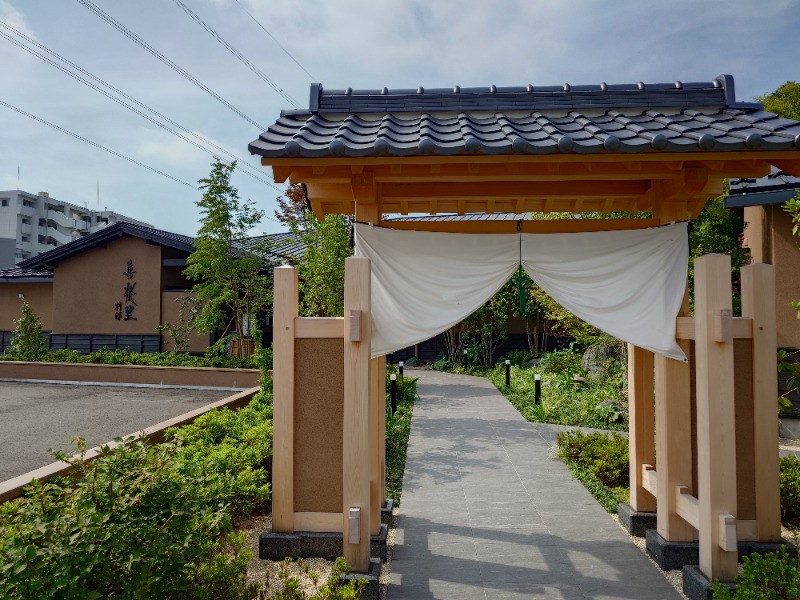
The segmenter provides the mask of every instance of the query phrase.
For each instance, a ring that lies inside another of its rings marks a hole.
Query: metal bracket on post
[[[722,343],[729,343],[733,341],[733,324],[732,311],[729,309],[721,309],[718,314],[715,314],[713,318],[713,327],[714,341]]]
[[[357,507],[351,507],[349,510],[348,544],[356,544],[360,543],[360,515],[361,509]]]
[[[349,310],[350,317],[349,324],[350,337],[350,341],[361,341],[361,310]]]

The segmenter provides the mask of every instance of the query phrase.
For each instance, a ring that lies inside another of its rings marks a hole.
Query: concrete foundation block
[[[683,593],[691,600],[713,600],[713,594],[709,579],[702,573],[697,565],[688,565],[683,567],[682,571],[683,581]],[[732,591],[736,588],[734,583],[722,583]]]
[[[299,531],[289,534],[273,533],[270,526],[259,538],[259,558],[269,560],[281,560],[286,557],[301,558],[319,557],[328,560],[334,560],[343,554],[343,537],[341,533],[329,532],[303,532]],[[382,523],[379,534],[370,538],[370,556],[385,561],[387,554],[387,544],[388,526]]]
[[[271,526],[259,537],[259,558],[266,560],[280,561],[287,557],[300,558],[300,536],[296,534],[272,533]]]
[[[647,551],[649,556],[655,561],[662,570],[667,571],[679,569],[687,565],[694,565],[699,564],[699,546],[698,542],[670,542],[666,540],[654,529],[648,529],[645,534]]]
[[[742,562],[742,557],[754,554],[763,554],[779,552],[782,546],[785,546],[788,554],[792,557],[797,557],[797,549],[793,544],[780,542],[739,541],[738,546],[739,562]]]
[[[629,504],[623,503],[618,504],[618,515],[621,525],[628,531],[630,535],[637,537],[645,537],[647,529],[656,529],[657,520],[655,512],[641,512],[635,511]]]

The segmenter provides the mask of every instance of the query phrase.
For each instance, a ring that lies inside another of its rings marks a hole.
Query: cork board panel
[[[753,411],[752,347],[752,341],[747,339],[734,340],[734,372],[735,398],[737,485],[737,519],[752,520],[756,518],[755,503],[755,469]]]
[[[344,343],[343,338],[329,339],[295,339],[294,480],[294,511],[300,512],[342,513],[343,413],[344,385],[343,379],[344,371],[343,365]]]
[[[736,442],[737,482],[737,518],[744,520],[755,520],[755,492],[754,485],[755,463],[754,451],[752,381],[752,340],[740,339],[734,341],[734,367]],[[692,356],[691,365],[691,404],[692,424],[693,490],[699,490],[697,475],[697,418],[696,389],[696,368],[694,358],[695,344],[692,340],[690,351]]]

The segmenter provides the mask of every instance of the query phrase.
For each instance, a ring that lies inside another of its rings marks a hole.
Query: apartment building
[[[93,210],[86,206],[76,205],[51,198],[47,192],[33,194],[23,191],[0,191],[0,269],[8,269],[22,261],[76,240],[84,236],[120,221],[124,221],[145,226],[149,225],[112,211],[104,210]]]

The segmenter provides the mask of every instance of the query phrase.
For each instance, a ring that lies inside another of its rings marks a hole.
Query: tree
[[[300,229],[305,230],[309,227],[309,221],[316,219],[311,212],[311,206],[307,196],[306,184],[298,183],[289,185],[284,195],[275,198],[279,208],[274,211],[275,216],[282,224],[291,226],[294,222],[299,225]]]
[[[800,121],[800,84],[792,81],[788,81],[775,91],[769,94],[757,97],[756,100],[761,103],[766,111],[776,113],[782,117]]]
[[[254,323],[251,317],[270,302],[270,277],[264,274],[263,256],[258,249],[246,244],[248,231],[258,224],[263,217],[263,211],[257,210],[251,200],[240,201],[237,189],[230,184],[231,175],[235,169],[236,163],[227,164],[217,159],[213,164],[209,177],[200,180],[200,189],[204,191],[202,198],[196,203],[202,215],[201,225],[195,240],[195,250],[188,258],[184,275],[195,283],[192,289],[201,305],[195,320],[196,328],[203,333],[221,331],[223,340],[231,334],[243,342]],[[249,356],[249,345],[241,343],[242,355]]]
[[[305,220],[307,229],[302,230],[298,222],[290,223],[290,229],[301,236],[306,248],[304,255],[297,259],[298,267],[300,302],[300,311],[303,316],[342,316],[344,312],[344,277],[345,259],[351,255],[349,220],[342,214],[328,214],[323,221],[317,220],[312,213],[308,213]]]
[[[7,352],[10,355],[23,360],[36,360],[42,357],[48,349],[47,341],[42,333],[43,327],[41,322],[29,303],[23,298],[22,303],[22,316],[14,321],[16,325],[13,331],[13,336]]]

